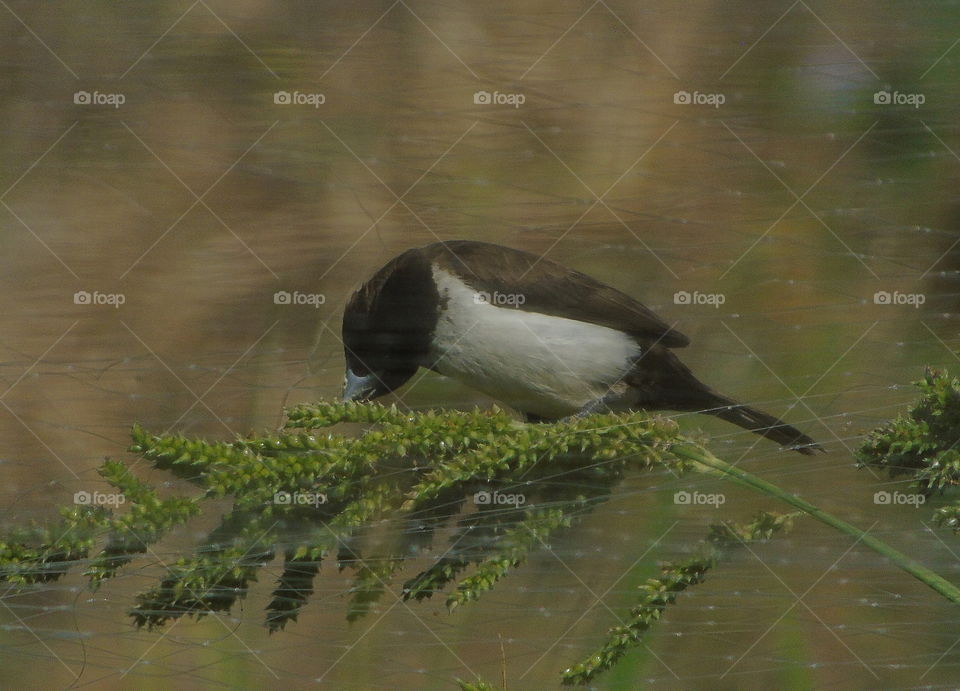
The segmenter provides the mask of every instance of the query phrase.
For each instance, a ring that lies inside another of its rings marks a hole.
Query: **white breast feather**
[[[435,267],[433,273],[445,309],[441,312],[434,338],[437,370],[518,409],[548,417],[569,415],[606,393],[609,387],[618,381],[641,351],[639,345],[627,335],[614,329],[569,319],[504,307],[476,300],[476,292],[453,275]]]

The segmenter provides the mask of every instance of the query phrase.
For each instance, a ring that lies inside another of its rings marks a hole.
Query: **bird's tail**
[[[806,455],[825,451],[816,441],[776,417],[730,399],[716,392],[698,380],[692,373],[670,350],[657,346],[648,350],[625,381],[630,385],[637,397],[636,407],[697,412],[713,415]]]
[[[817,442],[790,425],[771,415],[732,400],[710,391],[704,402],[708,407],[700,411],[720,418],[797,451],[802,454],[809,455],[825,451]]]

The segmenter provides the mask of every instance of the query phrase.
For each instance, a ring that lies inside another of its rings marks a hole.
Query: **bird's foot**
[[[560,419],[559,422],[569,423],[586,417],[592,414],[603,411],[608,409],[607,396],[603,396],[588,403],[575,413]]]

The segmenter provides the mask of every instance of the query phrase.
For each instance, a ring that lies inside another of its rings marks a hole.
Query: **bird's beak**
[[[349,368],[346,371],[344,379],[344,386],[342,394],[342,401],[347,402],[357,400],[365,400],[369,398],[376,389],[376,383],[377,379],[373,373],[363,376],[358,375]]]

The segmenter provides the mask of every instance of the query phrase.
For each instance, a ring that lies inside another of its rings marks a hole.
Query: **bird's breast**
[[[479,293],[458,278],[436,267],[433,274],[440,294],[441,307],[431,345],[431,367],[519,410],[545,417],[560,417],[574,413],[588,403],[605,395],[632,366],[641,353],[640,346],[628,335],[618,330],[572,319],[493,304],[488,294]]]

